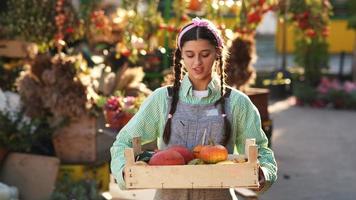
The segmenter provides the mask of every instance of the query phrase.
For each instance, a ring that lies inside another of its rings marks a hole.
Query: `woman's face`
[[[196,90],[204,90],[207,86],[211,80],[212,68],[215,61],[217,57],[217,52],[215,46],[211,44],[208,40],[200,39],[185,42],[182,48],[182,56],[185,68],[188,72],[188,75],[194,86]]]

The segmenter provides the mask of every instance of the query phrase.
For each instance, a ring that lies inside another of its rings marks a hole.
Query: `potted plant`
[[[33,60],[29,68],[23,72],[17,80],[17,88],[25,105],[25,113],[31,116],[44,116],[55,129],[52,140],[56,154],[60,158],[62,162],[90,162],[95,161],[97,157],[96,146],[96,138],[97,132],[95,111],[96,108],[94,102],[97,95],[93,85],[93,78],[90,70],[78,56],[69,56],[61,53],[53,56],[47,54],[39,55]]]
[[[51,140],[52,131],[48,124],[45,120],[38,118],[31,118],[25,115],[23,111],[23,105],[20,99],[20,95],[16,93],[8,91],[3,92],[0,88],[0,145],[8,154],[5,159],[1,162],[0,179],[7,184],[16,186],[21,191],[20,198],[25,200],[30,199],[46,199],[52,191],[57,174],[59,161],[54,155]],[[2,155],[7,155],[3,153]]]
[[[52,147],[44,140],[50,140],[52,132],[48,125],[44,120],[37,118],[30,118],[24,114],[22,105],[19,94],[13,92],[7,91],[3,92],[0,88],[0,146],[7,151],[15,152],[30,153],[42,154],[49,155],[53,154]]]

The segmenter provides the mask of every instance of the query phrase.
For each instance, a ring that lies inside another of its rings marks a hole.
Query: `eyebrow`
[[[183,52],[188,53],[194,53],[194,51],[192,50],[186,50]],[[209,49],[205,49],[201,51],[199,52],[211,52],[211,50]]]

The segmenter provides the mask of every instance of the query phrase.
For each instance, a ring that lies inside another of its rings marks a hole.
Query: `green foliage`
[[[348,7],[347,5],[348,11],[348,16],[350,16],[348,20],[348,27],[354,29],[356,29],[356,1],[354,0],[348,0]]]
[[[346,107],[353,109],[356,109],[356,91],[349,93],[348,97],[345,99]]]
[[[64,176],[57,182],[55,191],[52,194],[50,200],[66,200],[70,199],[81,200],[104,200],[97,188],[97,184],[95,180],[88,179],[90,180],[73,181],[68,174],[64,174]]]
[[[315,38],[310,39],[306,39],[298,40],[295,43],[296,47],[295,54],[295,62],[301,66],[304,66],[304,71],[305,81],[310,85],[314,86],[318,84],[321,77],[321,67],[327,67],[327,63],[329,58],[328,50],[328,46],[327,42],[323,39]]]
[[[317,96],[317,92],[315,88],[310,86],[311,85],[300,82],[295,83],[295,84],[293,92],[296,97],[301,100],[305,103],[310,104],[315,100]]]
[[[312,86],[316,86],[319,82],[321,77],[321,68],[327,67],[328,59],[328,47],[326,39],[329,33],[329,26],[330,17],[332,14],[332,7],[329,0],[302,0],[298,1],[290,1],[289,14],[289,19],[296,25],[295,58],[296,63],[304,68],[305,77],[305,81]]]
[[[55,13],[55,0],[49,0],[45,1],[43,0],[7,0],[7,8],[5,12],[0,14],[0,25],[4,28],[7,38],[12,39],[22,39],[30,42],[34,42],[38,44],[42,47],[47,46],[51,41],[56,31],[55,20],[54,21]]]
[[[43,119],[30,119],[25,116],[22,112],[16,113],[6,113],[0,112],[0,146],[4,147],[10,151],[28,153],[32,153],[46,155],[54,155],[53,148],[51,143],[51,139],[53,131],[49,126],[47,122]]]

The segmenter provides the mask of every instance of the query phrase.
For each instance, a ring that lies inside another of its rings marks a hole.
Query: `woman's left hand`
[[[261,167],[259,167],[259,176],[258,174],[259,182],[259,188],[255,189],[255,191],[261,191],[262,189],[265,185],[265,177],[263,171]]]

